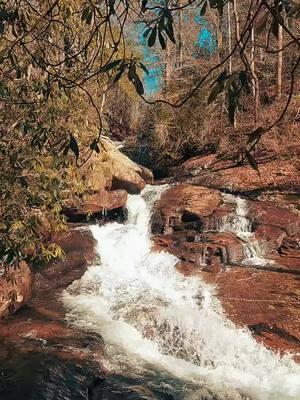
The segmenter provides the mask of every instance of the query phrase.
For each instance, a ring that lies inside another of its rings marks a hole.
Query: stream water
[[[152,249],[150,230],[151,209],[165,188],[164,186],[147,186],[141,195],[129,196],[128,205],[128,220],[126,224],[111,223],[100,227],[96,225],[90,226],[97,243],[97,251],[99,258],[96,264],[90,268],[80,280],[73,283],[64,294],[64,301],[68,311],[67,317],[70,323],[87,330],[100,333],[106,345],[105,366],[114,374],[142,381],[145,387],[170,393],[174,399],[199,400],[225,399],[236,400],[300,400],[300,366],[287,356],[281,357],[256,342],[247,330],[238,328],[226,318],[212,287],[197,277],[185,277],[176,270],[177,257],[165,252],[157,252]]]
[[[224,194],[223,197],[224,202],[235,205],[235,212],[223,218],[221,225],[219,228],[220,231],[229,232],[233,233],[244,242],[243,248],[245,257],[242,264],[247,265],[252,265],[263,266],[272,263],[270,260],[266,260],[263,256],[263,253],[261,249],[257,240],[256,241],[252,229],[252,224],[248,217],[247,218],[248,210],[247,201],[239,196],[235,196],[228,194]]]

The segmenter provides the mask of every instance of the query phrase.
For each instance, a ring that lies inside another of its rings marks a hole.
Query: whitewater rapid
[[[244,258],[242,265],[264,266],[268,264],[272,264],[273,262],[264,258],[263,252],[259,245],[259,242],[256,240],[252,231],[252,224],[248,217],[248,205],[246,200],[240,197],[229,194],[223,194],[223,201],[226,203],[235,205],[235,212],[224,217],[218,229],[223,232],[229,232],[233,233],[244,242],[243,246]]]
[[[128,220],[126,224],[111,223],[104,226],[91,225],[92,233],[97,242],[97,253],[99,257],[95,265],[90,268],[80,280],[73,283],[64,294],[63,299],[68,311],[67,318],[70,323],[89,331],[100,333],[104,340],[106,349],[106,366],[112,373],[142,380],[146,386],[167,391],[177,399],[194,400],[198,399],[257,400],[300,400],[300,366],[287,356],[281,358],[255,341],[247,330],[238,328],[226,318],[211,286],[202,281],[199,277],[185,277],[176,270],[177,258],[169,253],[155,251],[151,242],[150,228],[151,210],[154,203],[165,189],[165,186],[147,186],[141,195],[128,196]]]

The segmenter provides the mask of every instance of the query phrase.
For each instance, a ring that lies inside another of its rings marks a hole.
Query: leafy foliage
[[[88,189],[84,180],[76,172],[76,168],[86,164],[94,154],[102,154],[100,139],[105,127],[103,117],[108,91],[126,87],[126,92],[144,98],[145,92],[142,75],[150,73],[135,51],[128,31],[133,27],[132,20],[143,25],[148,47],[159,47],[164,54],[176,54],[183,48],[181,38],[183,32],[177,32],[180,11],[190,9],[209,20],[224,19],[228,0],[203,0],[185,3],[165,1],[159,3],[148,0],[129,2],[122,0],[44,0],[33,2],[22,0],[0,0],[0,159],[1,165],[0,180],[1,194],[0,215],[0,258],[9,264],[18,259],[44,254],[48,257],[60,253],[51,248],[46,250],[44,228],[46,220],[51,226],[48,230],[63,229],[62,206],[69,197],[81,197]],[[273,46],[283,25],[289,40],[286,44],[288,50],[300,47],[297,37],[285,22],[285,17],[296,19],[299,15],[299,6],[293,2],[272,0],[253,2],[245,17],[240,40],[236,32],[231,54],[224,55],[228,49],[218,49],[219,54],[203,61],[203,65],[196,60],[191,69],[179,68],[167,81],[163,93],[172,95],[170,100],[159,99],[153,110],[159,111],[160,122],[146,106],[147,114],[143,115],[154,134],[152,141],[160,144],[159,152],[171,163],[213,142],[209,137],[214,130],[208,128],[208,120],[213,116],[218,123],[225,108],[231,124],[231,135],[235,142],[238,135],[235,126],[238,113],[249,106],[244,100],[254,79],[252,66],[247,57],[252,29],[256,26],[257,36],[270,38],[265,52],[269,57],[269,45]],[[260,138],[281,119],[281,115],[269,126],[263,126],[258,134],[256,125],[247,126],[247,136],[238,141],[245,157],[255,170],[257,166],[253,156],[253,149]],[[291,52],[290,82],[294,82],[299,59],[292,59],[297,52]],[[226,70],[230,58],[235,60],[234,70],[229,74]],[[288,96],[283,116],[293,96]],[[191,109],[196,116],[191,119]]]

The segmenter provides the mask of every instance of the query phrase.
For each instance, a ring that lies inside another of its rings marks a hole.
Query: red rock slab
[[[90,361],[94,356],[101,358],[103,345],[101,338],[95,335],[94,336],[68,325],[65,319],[66,311],[61,300],[62,291],[68,287],[73,281],[80,278],[95,258],[95,242],[89,231],[76,230],[56,234],[53,238],[63,249],[65,253],[63,259],[53,261],[43,266],[39,266],[35,275],[33,297],[28,303],[15,314],[0,320],[0,341],[4,342],[4,349],[10,343],[26,351],[48,352],[55,353],[59,358]],[[97,348],[97,353],[92,349],[87,351],[87,346]]]
[[[300,235],[300,217],[295,213],[287,209],[275,206],[273,202],[265,201],[257,201],[253,202],[249,202],[249,209],[248,216],[255,224],[260,225],[270,225],[278,228],[286,232],[289,236],[293,236]]]
[[[0,276],[0,319],[18,310],[26,304],[30,300],[32,295],[33,281],[33,277],[30,269],[28,265],[25,261],[21,261],[17,267],[12,266],[8,266],[4,274]]]
[[[206,188],[207,187],[196,186],[185,184],[181,184],[172,187],[163,193],[160,199],[155,206],[152,219],[152,231],[156,234],[181,230],[194,226],[194,228],[200,227],[203,223],[202,219],[212,214],[222,202],[222,197],[219,191]]]
[[[192,179],[193,184],[204,185],[208,187],[222,189],[227,189],[238,192],[247,192],[263,190],[278,190],[286,192],[300,192],[300,176],[299,171],[295,165],[288,161],[280,160],[275,160],[273,161],[259,165],[260,174],[259,174],[249,166],[243,166],[231,168],[225,165],[219,167],[221,170],[202,170],[195,176]],[[184,166],[181,166],[182,173],[184,176]],[[213,168],[217,169],[217,165]],[[194,165],[196,162],[194,159]],[[199,166],[201,163],[199,160]]]
[[[255,270],[248,268],[234,268],[218,274],[202,274],[208,281],[216,283],[218,296],[228,317],[239,326],[247,326],[252,332],[256,339],[262,342],[268,347],[281,352],[300,353],[300,276],[294,274]]]
[[[104,210],[111,210],[125,206],[127,202],[128,194],[125,190],[115,190],[111,191],[101,190],[97,193],[93,195],[87,197],[82,207],[82,211],[85,213],[98,213]]]

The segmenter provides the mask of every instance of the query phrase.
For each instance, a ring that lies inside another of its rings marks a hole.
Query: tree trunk
[[[229,1],[227,6],[228,16],[228,50],[229,54],[231,54],[232,50],[232,38],[231,21],[231,4]],[[229,61],[229,73],[232,74],[232,58],[230,55]]]
[[[278,54],[277,69],[277,92],[278,98],[281,98],[282,94],[282,79],[283,59],[283,51],[279,51],[282,49],[283,45],[283,29],[281,25],[279,23],[278,32],[278,50],[279,50]]]
[[[178,17],[179,21],[178,26],[178,38],[177,57],[177,67],[180,68],[182,67],[183,63],[183,37],[182,33],[183,25],[183,13],[182,9],[179,9],[178,12]],[[180,5],[180,3],[178,0],[178,5]]]
[[[253,94],[255,110],[255,125],[257,125],[259,108],[259,81],[255,69],[255,37],[254,26],[252,26],[251,33],[251,56],[248,55],[243,47],[243,45],[241,42],[239,45],[241,52],[240,51],[241,58],[246,68],[250,70],[251,74],[251,78],[253,87]],[[233,0],[233,11],[235,19],[236,39],[239,43],[241,39],[240,30],[240,22],[238,10],[237,5],[237,1]]]

